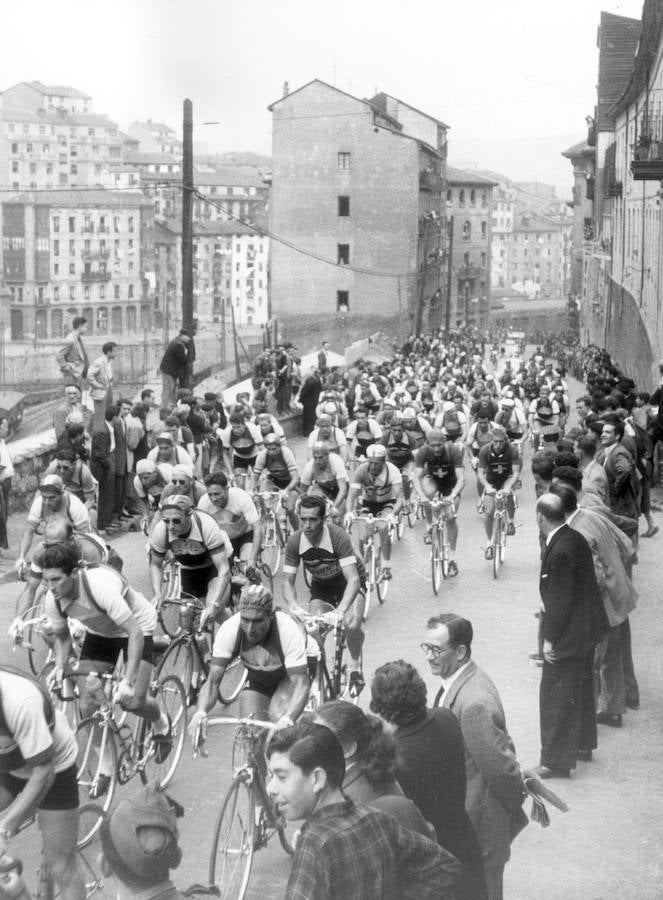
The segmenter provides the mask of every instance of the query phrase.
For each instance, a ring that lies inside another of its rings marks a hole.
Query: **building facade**
[[[571,221],[557,221],[551,218],[529,213],[523,213],[516,216],[509,242],[509,265],[510,287],[526,295],[532,299],[538,298],[542,299],[559,298],[566,295],[570,281],[570,261],[573,226]]]
[[[515,191],[506,185],[498,183],[493,192],[492,234],[491,257],[491,289],[506,288],[509,283],[509,252],[511,236],[513,230],[515,206]]]
[[[360,99],[316,79],[270,105],[273,121],[272,183],[269,217],[271,235],[270,272],[271,309],[275,315],[296,315],[303,310],[317,314],[373,313],[386,316],[398,314],[415,329],[442,321],[445,278],[446,209],[443,196],[446,162],[446,124],[389,95],[379,94],[371,100]]]
[[[487,326],[491,289],[491,257],[494,181],[477,173],[448,167],[447,172],[447,210],[453,221],[451,248],[451,300],[450,317],[452,326],[473,325],[483,328]]]

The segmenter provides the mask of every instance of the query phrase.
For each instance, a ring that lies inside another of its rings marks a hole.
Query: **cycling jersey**
[[[62,496],[63,502],[63,508],[55,512],[44,512],[42,495],[38,492],[35,496],[29,511],[27,520],[30,525],[37,529],[43,523],[63,518],[70,522],[74,530],[84,532],[91,530],[88,510],[84,503],[71,493],[66,491]]]
[[[351,487],[361,489],[360,505],[365,503],[385,505],[396,503],[396,493],[395,488],[402,485],[402,476],[400,470],[391,463],[387,462],[380,473],[376,476],[371,475],[369,467],[370,463],[361,464],[354,474]]]
[[[457,482],[456,468],[463,468],[463,450],[452,442],[447,442],[439,455],[434,453],[430,445],[426,445],[417,451],[415,458],[415,467],[423,470],[424,474],[433,480],[442,496],[449,496]]]
[[[516,407],[510,410],[500,410],[495,418],[495,423],[503,426],[506,430],[509,440],[520,440],[523,436],[527,424],[525,414]]]
[[[385,446],[387,450],[388,461],[401,470],[414,459],[413,453],[414,443],[405,431],[403,434],[401,440],[396,440],[392,435],[391,431],[387,431],[383,438],[382,442]]]
[[[321,540],[318,546],[313,546],[301,531],[295,532],[290,538],[285,551],[284,573],[296,574],[300,561],[310,576],[311,598],[324,601],[336,607],[341,601],[347,585],[347,579],[343,570],[356,563],[361,578],[365,570],[356,556],[350,537],[341,527],[330,524],[324,526]]]
[[[231,425],[222,430],[218,429],[217,434],[222,443],[223,448],[227,450],[232,450],[234,458],[246,461],[250,461],[254,460],[258,452],[258,446],[262,446],[263,438],[259,428],[255,425],[251,423],[245,423],[241,432],[238,434],[234,432]]]
[[[56,599],[51,591],[47,592],[45,600],[45,613],[52,623],[53,631],[57,633],[68,632],[67,618],[72,617],[80,621],[88,632],[104,638],[123,638],[127,635],[122,627],[133,615],[144,636],[153,636],[157,623],[157,612],[142,594],[132,589],[122,575],[107,565],[97,565],[78,571],[78,595],[72,602],[66,601],[66,613],[60,599]]]
[[[200,570],[214,567],[212,554],[218,550],[225,550],[225,542],[219,526],[213,518],[205,512],[193,511],[190,520],[190,530],[188,535],[171,537],[164,521],[160,521],[155,525],[150,540],[150,548],[162,556],[169,550],[183,570]]]
[[[324,469],[319,469],[316,465],[315,460],[310,460],[306,465],[301,476],[301,484],[303,488],[307,488],[314,484],[324,492],[330,499],[335,500],[339,492],[340,482],[349,480],[347,471],[340,456],[334,453],[329,453],[328,464]]]
[[[71,538],[71,542],[79,551],[81,560],[91,564],[108,563],[109,557],[109,549],[101,537],[93,533],[77,534]],[[30,576],[34,578],[41,578],[43,567],[43,559],[47,547],[41,542],[35,550],[30,565]]]
[[[341,429],[337,427],[332,427],[328,429],[328,437],[323,437],[320,433],[321,429],[318,427],[312,431],[308,439],[308,446],[310,450],[317,441],[322,442],[330,453],[338,453],[341,447],[347,446],[347,440],[345,435]]]
[[[254,468],[254,474],[259,477],[266,468],[272,482],[278,487],[282,489],[286,487],[297,472],[297,465],[294,455],[290,449],[286,447],[282,447],[278,454],[270,455],[267,450],[261,451],[257,456]]]
[[[64,771],[76,763],[77,751],[76,741],[62,713],[54,709],[46,691],[30,676],[8,666],[0,666],[0,773],[10,773],[15,777],[28,779],[35,766],[51,761],[56,773]]]
[[[514,464],[519,465],[519,458],[517,450],[511,444],[506,444],[501,452],[496,453],[492,445],[487,445],[480,450],[479,457],[479,468],[485,470],[485,477],[489,484],[497,490],[501,489],[512,475]]]
[[[215,637],[212,653],[212,661],[225,666],[235,658],[240,657],[249,675],[248,687],[270,696],[274,693],[285,676],[289,676],[307,673],[306,645],[304,634],[300,626],[285,612],[277,611],[272,614],[270,628],[263,640],[256,644],[249,644],[241,627],[241,613],[237,613],[221,625]]]
[[[252,533],[254,526],[261,519],[253,501],[247,492],[240,488],[229,486],[227,504],[223,507],[216,507],[210,499],[208,493],[201,497],[197,508],[212,517],[220,528],[233,540],[247,533]]]
[[[356,440],[356,446],[355,453],[357,456],[364,455],[368,447],[380,439],[382,432],[381,428],[374,420],[368,419],[362,420],[356,420],[350,423],[346,433],[348,441]]]

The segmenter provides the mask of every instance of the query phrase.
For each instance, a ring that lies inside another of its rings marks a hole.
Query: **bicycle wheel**
[[[378,600],[380,604],[385,602],[389,589],[390,583],[390,579],[385,579],[382,564],[382,551],[381,548],[376,551],[375,568],[377,578],[376,579],[376,591]]]
[[[400,512],[397,518],[395,531],[397,539],[400,541],[402,538],[404,531],[405,516],[403,512]]]
[[[90,796],[100,804],[105,812],[110,808],[117,781],[117,749],[111,725],[100,721],[99,717],[91,716],[81,721],[75,733],[78,747],[78,760],[77,779],[80,791],[86,796]],[[101,796],[97,796],[97,792],[103,789],[103,783],[107,784],[106,790]]]
[[[159,605],[157,611],[159,623],[162,629],[167,636],[174,639],[182,634],[182,629],[180,621],[180,611],[181,605],[179,599],[175,600],[163,599]]]
[[[104,812],[102,807],[95,803],[88,803],[81,806],[79,810],[79,839],[77,845],[78,868],[84,883],[86,900],[94,897],[98,900],[105,898],[109,900],[117,896],[117,889],[112,877],[106,885],[106,878],[100,865],[101,841],[99,830],[103,819]]]
[[[431,564],[432,585],[435,595],[439,593],[442,577],[442,566],[439,527],[434,524],[431,534],[430,556]]]
[[[363,621],[367,621],[372,597],[376,589],[376,571],[374,549],[373,543],[367,543],[364,549],[363,560],[366,572],[366,582],[365,603],[363,617]]]
[[[142,759],[139,771],[143,784],[158,778],[162,788],[166,788],[172,779],[182,754],[186,736],[187,718],[187,703],[185,691],[179,678],[173,675],[167,675],[158,679],[155,698],[158,702],[161,710],[169,719],[172,741],[172,749],[163,762],[157,762],[151,738],[152,734],[151,723],[143,719],[139,732],[138,751]]]
[[[412,498],[407,502],[407,515],[408,527],[413,528],[417,520],[416,505],[414,498],[410,497]]]
[[[65,716],[72,730],[75,732],[81,719],[80,712],[78,689],[74,679],[64,679],[61,692],[59,696],[51,692],[51,701],[55,708],[59,709]],[[41,683],[46,685],[51,674],[55,666],[55,660],[49,660],[39,674],[38,678]]]
[[[48,661],[54,641],[53,635],[47,634],[44,626],[40,621],[25,626],[23,633],[22,647],[27,650],[29,664],[33,675],[38,676]],[[24,622],[39,617],[44,614],[44,607],[42,603],[37,603],[25,611],[20,617]]]
[[[273,576],[278,572],[281,558],[281,547],[278,539],[275,520],[270,517],[265,524],[265,531],[263,537],[263,542],[261,552],[261,560],[264,565],[268,566]]]
[[[79,850],[89,846],[100,829],[105,813],[102,805],[96,802],[89,802],[79,806],[79,837],[77,843],[77,847]]]
[[[449,560],[450,548],[447,533],[446,524],[443,524],[441,532],[440,545],[441,569],[443,578],[446,579],[449,577]]]
[[[492,537],[491,542],[493,549],[493,575],[495,579],[497,579],[501,562],[501,551],[502,529],[503,528],[501,516],[496,515],[494,520]]]
[[[248,780],[248,772],[240,772],[234,778],[223,802],[215,827],[211,850],[209,868],[209,884],[218,887],[221,897],[230,900],[243,900],[248,886],[254,853],[255,813],[254,787]]]
[[[221,703],[227,705],[231,703],[235,700],[242,689],[247,679],[248,675],[247,671],[241,659],[237,658],[228,665],[224,673],[218,688],[218,696]]]
[[[187,636],[183,635],[171,644],[159,663],[156,671],[159,679],[164,678],[169,675],[175,676],[181,680],[189,705],[192,699],[192,684],[194,665],[194,651]]]
[[[324,661],[321,656],[316,662],[316,668],[315,673],[310,685],[309,696],[306,707],[307,712],[314,711],[322,704],[334,698],[332,686]]]

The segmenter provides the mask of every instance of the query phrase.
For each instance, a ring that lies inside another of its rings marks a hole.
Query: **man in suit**
[[[82,390],[82,383],[87,375],[89,359],[82,339],[87,330],[87,319],[83,317],[74,317],[72,324],[72,331],[65,338],[63,345],[56,354],[56,359],[65,381],[65,385],[73,384]]]
[[[90,462],[91,471],[98,483],[98,506],[97,529],[102,536],[106,536],[107,530],[115,530],[115,526],[111,525],[113,519],[115,492],[115,477],[114,462],[116,445],[114,425],[118,415],[118,408],[110,405],[106,410],[102,427],[94,430],[92,436]]]
[[[328,341],[324,340],[321,343],[321,348],[317,355],[317,367],[323,377],[327,372],[329,368],[329,359],[328,355],[329,349],[329,345]]]
[[[188,361],[189,345],[192,341],[190,335],[182,330],[174,339],[170,341],[165,351],[160,364],[159,370],[162,376],[162,387],[161,408],[169,410],[174,406],[177,398],[177,387],[182,385],[186,382]]]
[[[104,344],[102,348],[102,354],[94,360],[90,366],[88,374],[88,381],[94,406],[93,430],[103,430],[106,409],[113,404],[113,383],[114,379],[113,362],[117,355],[118,349],[118,344],[111,341]]]
[[[501,699],[494,684],[470,657],[473,631],[470,621],[452,613],[444,613],[429,619],[423,648],[426,653],[431,672],[443,682],[435,704],[449,708],[457,717],[464,737],[467,786],[466,793],[466,808],[482,852],[489,900],[502,900],[504,867],[510,856],[510,843],[528,822],[521,807],[526,793],[514,746],[507,730]]]
[[[544,493],[536,504],[537,523],[545,541],[541,564],[539,588],[542,604],[541,630],[543,641],[543,661],[540,696],[541,764],[538,771],[541,778],[568,777],[576,765],[579,750],[588,751],[596,748],[596,716],[593,683],[593,660],[595,646],[609,627],[597,584],[591,551],[586,539],[566,524],[562,499],[551,493]]]
[[[623,442],[625,432],[623,422],[612,416],[605,417],[601,437],[601,447],[596,456],[597,461],[605,468],[608,484],[609,504],[612,512],[638,520],[640,516],[639,487],[638,477],[636,471],[635,446],[631,443],[634,453],[630,452]]]

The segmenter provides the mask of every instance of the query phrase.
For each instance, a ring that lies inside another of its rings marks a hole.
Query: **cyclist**
[[[435,420],[435,429],[444,430],[448,440],[455,442],[462,447],[467,439],[469,427],[469,417],[464,405],[464,398],[462,393],[455,393],[452,400],[444,402],[441,411]]]
[[[532,400],[529,407],[530,426],[534,436],[534,450],[539,449],[542,444],[555,445],[560,438],[559,414],[560,410],[557,401],[551,397],[550,387],[546,384],[542,384],[539,389],[539,395]]]
[[[515,503],[513,493],[514,485],[520,476],[521,462],[517,451],[508,441],[506,430],[503,426],[495,425],[492,430],[494,435],[491,443],[483,447],[479,453],[478,472],[478,479],[483,489],[483,502],[485,509],[484,523],[487,536],[490,542],[492,534],[495,505],[495,493],[499,490],[511,492],[507,494],[506,503],[508,524],[507,535],[515,535]],[[493,559],[493,548],[489,543],[485,552],[486,559]]]
[[[404,504],[409,504],[411,499],[411,491],[412,485],[411,476],[414,466],[414,456],[415,446],[414,441],[405,430],[402,413],[396,411],[391,420],[390,426],[383,431],[382,442],[387,451],[387,460],[399,469],[402,477]]]
[[[295,505],[298,498],[297,487],[299,483],[299,473],[295,457],[291,449],[281,443],[279,436],[275,433],[271,433],[264,436],[265,449],[258,454],[253,473],[253,491],[259,490],[277,491],[281,493],[288,518],[294,530],[298,527],[298,520],[295,511]]]
[[[0,859],[5,855],[9,842],[22,823],[36,812],[42,837],[46,863],[65,900],[84,900],[85,886],[77,865],[76,845],[78,837],[78,787],[76,777],[77,743],[63,713],[54,709],[48,694],[40,684],[28,675],[5,665],[0,665],[0,836]]]
[[[270,718],[278,728],[291,726],[306,706],[310,686],[308,674],[305,633],[299,624],[286,612],[273,610],[273,600],[271,592],[261,585],[248,585],[242,589],[239,602],[239,611],[220,626],[214,640],[209,676],[200,691],[196,712],[192,718],[189,731],[193,738],[200,727],[204,738],[208,713],[216,703],[219,685],[226,669],[233,660],[239,658],[247,669],[248,679],[239,696],[240,717],[253,715],[258,719]]]
[[[162,504],[162,518],[153,528],[149,541],[150,579],[156,606],[160,604],[162,585],[162,568],[165,557],[169,550],[181,569],[183,591],[206,601],[206,608],[201,617],[201,625],[209,616],[216,617],[221,610],[230,581],[229,563],[223,534],[219,526],[212,516],[201,510],[194,510],[190,499],[182,495],[171,495]]]
[[[382,550],[384,575],[385,579],[391,579],[391,539],[389,531],[395,524],[403,504],[401,472],[392,464],[387,461],[386,447],[381,444],[372,444],[367,451],[367,461],[359,466],[354,473],[348,496],[346,518],[349,525],[355,517],[355,504],[362,513],[366,511],[374,516]],[[366,526],[362,523],[360,531],[360,546],[365,540]]]
[[[267,412],[261,412],[255,416],[254,423],[258,426],[263,437],[263,442],[267,435],[275,434],[281,443],[286,443],[286,439],[284,431],[277,419],[271,414]]]
[[[255,505],[248,492],[241,488],[228,486],[228,479],[224,472],[218,471],[207,476],[205,480],[208,492],[201,498],[198,508],[212,517],[225,535],[229,538],[235,558],[245,561],[248,565],[249,570],[255,569],[259,558],[262,541],[262,523]]]
[[[354,444],[354,455],[356,459],[364,457],[369,446],[380,440],[382,434],[382,430],[373,417],[369,417],[369,413],[367,408],[363,406],[358,406],[355,411],[355,418],[348,426],[346,430],[346,437],[349,445]]]
[[[164,489],[170,482],[173,470],[173,466],[163,463],[158,464],[148,458],[137,461],[133,483],[134,490],[137,500],[137,506],[145,519],[157,512]]]
[[[222,446],[223,460],[227,472],[242,476],[246,476],[248,469],[254,465],[259,451],[263,449],[263,437],[259,427],[247,421],[244,413],[239,407],[235,407],[229,417],[229,425],[224,429],[217,429],[217,434]]]
[[[161,712],[156,700],[148,696],[153,670],[153,637],[157,622],[156,610],[141,593],[134,590],[120,573],[106,565],[86,566],[80,562],[77,550],[70,545],[59,544],[46,548],[43,557],[43,580],[48,591],[45,601],[45,614],[49,618],[55,638],[54,651],[56,668],[53,677],[54,684],[61,683],[64,667],[71,654],[72,644],[67,618],[76,618],[84,627],[86,632],[80,654],[80,661],[90,660],[97,671],[112,671],[121,652],[125,661],[124,675],[117,688],[115,699],[125,709],[151,722],[156,761],[163,762],[172,748],[171,726],[167,716]],[[81,682],[81,708],[84,715],[90,715],[95,706],[94,690],[98,687],[98,679],[90,676]],[[104,775],[93,789],[94,797],[101,796],[108,788],[111,777]]]
[[[495,418],[495,423],[503,426],[506,430],[508,439],[517,450],[520,458],[522,461],[524,443],[527,439],[529,432],[529,427],[526,416],[522,409],[516,405],[515,397],[507,395],[500,400],[500,409]]]
[[[184,464],[178,464],[172,467],[170,481],[163,489],[161,495],[161,508],[168,497],[178,494],[188,497],[191,502],[192,506],[196,506],[206,492],[205,484],[195,478],[193,468]]]
[[[192,469],[194,464],[192,459],[188,452],[182,447],[176,444],[171,433],[167,431],[163,431],[155,437],[156,445],[148,452],[147,459],[153,462],[160,468],[165,465],[172,466],[179,464],[188,464]]]
[[[493,436],[492,428],[494,424],[490,419],[487,411],[481,411],[478,415],[477,420],[471,426],[468,435],[466,446],[469,452],[470,463],[474,472],[478,473],[478,460],[481,449],[492,442]],[[477,488],[478,498],[477,508],[480,513],[484,513],[483,502],[483,487],[478,478],[477,474]]]
[[[425,442],[427,434],[431,429],[431,425],[424,417],[419,415],[414,407],[408,406],[402,411],[404,429],[418,450]]]
[[[317,493],[327,498],[333,504],[333,508],[329,511],[333,519],[343,515],[349,486],[348,473],[341,457],[335,453],[331,453],[324,442],[316,442],[312,449],[313,458],[305,465],[301,478],[301,485],[303,493]]]
[[[86,463],[76,457],[73,451],[65,447],[57,447],[54,461],[47,468],[44,475],[52,474],[59,475],[62,479],[65,491],[73,495],[86,506],[92,525],[96,525],[97,489],[97,483]]]
[[[463,458],[463,449],[447,438],[443,430],[434,429],[429,433],[426,444],[415,454],[415,487],[422,499],[427,524],[424,542],[430,543],[433,524],[433,512],[429,501],[437,496],[452,501],[452,505],[443,508],[443,514],[447,523],[450,550],[449,575],[455,577],[458,573],[458,565],[454,557],[456,550],[458,534],[457,514],[461,493],[465,485]]]
[[[85,533],[92,531],[88,510],[84,504],[73,495],[65,491],[64,483],[60,475],[46,475],[41,480],[38,492],[35,497],[28,513],[26,529],[22,538],[15,567],[19,574],[24,572],[27,564],[26,557],[35,535],[39,529],[43,529],[48,522],[57,519],[63,518],[70,522],[77,532]]]
[[[317,426],[313,430],[309,436],[308,441],[309,450],[312,451],[314,444],[320,441],[324,443],[330,452],[338,454],[342,459],[345,464],[347,464],[349,455],[349,451],[345,434],[339,427],[333,426],[331,417],[325,414],[318,418]]]
[[[362,672],[362,650],[364,639],[362,624],[364,600],[356,555],[349,536],[343,528],[325,521],[326,504],[323,498],[306,494],[301,500],[299,509],[300,530],[291,535],[286,548],[284,566],[284,597],[291,611],[296,612],[298,607],[295,583],[300,562],[310,577],[311,602],[322,601],[332,604],[345,623],[349,658],[349,691],[354,696],[358,696],[365,684]]]

